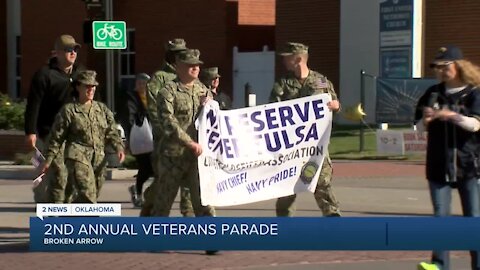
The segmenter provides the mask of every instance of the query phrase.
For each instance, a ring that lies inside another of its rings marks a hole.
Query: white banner
[[[203,147],[203,152],[198,161],[200,177],[201,195],[202,205],[225,206],[244,204],[286,196],[306,191],[314,192],[325,155],[328,151],[331,130],[332,114],[326,104],[332,99],[327,93],[298,99],[259,106],[226,111],[220,111],[216,102],[212,101],[208,102],[198,120],[199,142]]]

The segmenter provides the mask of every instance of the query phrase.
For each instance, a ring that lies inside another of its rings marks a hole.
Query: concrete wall
[[[360,102],[360,70],[363,69],[370,74],[377,75],[379,71],[379,4],[382,0],[341,0],[340,51],[340,81],[341,101],[344,108],[348,107]],[[365,91],[366,95],[366,102],[363,106],[367,114],[366,120],[370,122],[374,122],[375,108],[375,97],[373,80],[367,78]],[[352,123],[340,117],[339,121],[343,123]]]

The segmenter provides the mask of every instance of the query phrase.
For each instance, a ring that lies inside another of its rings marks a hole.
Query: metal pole
[[[364,106],[365,108],[365,70],[362,69],[360,72],[360,80],[361,78],[360,85],[361,83],[360,92],[360,101],[363,107]],[[360,127],[360,132],[359,151],[362,152],[365,150],[364,143],[365,132],[363,122]]]
[[[114,77],[114,63],[113,50],[109,48],[106,52],[106,92],[107,106],[115,113],[114,90],[114,84],[115,86]],[[105,0],[105,20],[109,21],[113,20],[113,0]]]
[[[244,85],[244,95],[245,107],[249,107],[250,106],[249,101],[249,97],[251,93],[252,95],[252,91],[251,86],[248,82]]]

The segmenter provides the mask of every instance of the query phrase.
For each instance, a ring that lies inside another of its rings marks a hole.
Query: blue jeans
[[[468,180],[458,179],[458,189],[462,205],[463,215],[467,217],[480,217],[480,179],[473,178]],[[428,181],[435,217],[441,217],[450,216],[451,210],[452,187],[448,184],[431,181]],[[433,251],[432,256],[432,262],[436,264],[441,270],[449,270],[450,265],[449,258],[449,251]],[[480,251],[470,251],[471,259],[471,264],[472,270],[480,270]]]

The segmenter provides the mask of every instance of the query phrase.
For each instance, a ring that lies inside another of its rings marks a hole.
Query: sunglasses
[[[69,53],[73,53],[71,52],[77,53],[78,51],[78,47],[67,47],[69,48],[64,48],[64,52]]]

